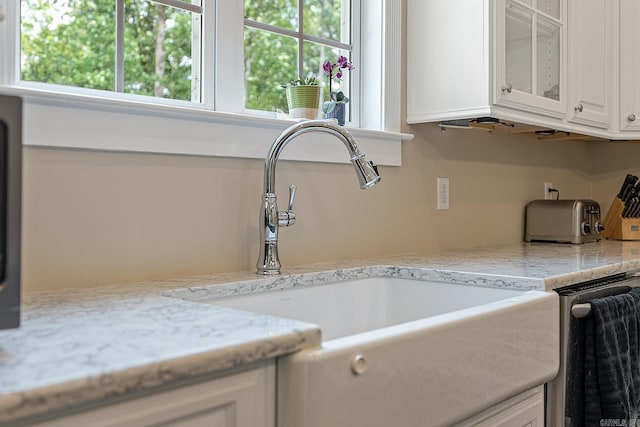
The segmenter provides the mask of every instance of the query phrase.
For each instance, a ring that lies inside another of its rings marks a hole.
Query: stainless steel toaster
[[[601,233],[604,229],[600,217],[600,208],[598,203],[592,200],[534,200],[527,204],[525,216],[525,241],[539,241],[560,242],[578,244],[601,240]]]

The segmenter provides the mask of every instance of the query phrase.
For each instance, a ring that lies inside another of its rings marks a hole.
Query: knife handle
[[[626,201],[637,195],[640,188],[636,184],[638,177],[634,176],[631,176],[631,177],[624,192],[623,193],[623,200]]]
[[[625,178],[618,194],[617,197],[623,200],[624,200],[624,197],[626,189],[630,182],[630,174],[627,174]]]
[[[631,174],[627,174],[624,180],[617,197],[624,201],[628,200],[630,191],[635,185],[638,180],[638,177]]]

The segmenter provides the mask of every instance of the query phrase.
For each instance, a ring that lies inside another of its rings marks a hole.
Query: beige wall
[[[600,203],[604,215],[605,214],[619,190],[627,172],[640,177],[640,143],[634,142],[602,142],[593,144],[591,150],[593,165],[592,176],[593,198]]]
[[[262,161],[251,160],[26,148],[24,160],[23,285],[25,292],[54,288],[87,286],[254,268],[258,249],[257,219],[262,185]],[[419,125],[402,129],[415,134],[414,140],[403,143],[403,167],[381,167],[382,183],[369,191],[361,191],[350,165],[321,164],[283,161],[278,164],[277,188],[283,204],[289,182],[299,187],[296,208],[298,223],[293,227],[281,230],[280,254],[284,266],[320,261],[424,251],[432,249],[473,246],[518,241],[522,238],[524,206],[528,200],[541,197],[544,180],[550,180],[561,189],[563,199],[591,196],[591,159],[589,145],[581,143],[546,143],[529,137],[492,135],[482,131],[449,130],[443,133],[436,125]],[[438,176],[450,177],[451,210],[437,212],[435,189]]]
[[[262,183],[262,161],[251,160],[26,148],[24,162],[23,286],[25,292],[54,288],[89,286],[219,272],[254,269],[258,250],[258,213]],[[449,130],[443,133],[436,125],[403,126],[402,131],[415,134],[415,139],[403,143],[403,167],[381,167],[382,183],[370,190],[361,192],[350,165],[323,164],[279,161],[277,190],[284,205],[289,183],[299,186],[295,210],[299,220],[294,227],[280,230],[280,255],[284,267],[313,262],[522,241],[525,203],[543,196],[543,182],[551,180],[565,198],[585,198],[594,195],[603,205],[610,200],[609,193],[616,191],[624,169],[633,167],[632,154],[620,147],[607,166],[598,161],[611,152],[600,145],[592,153],[589,143],[543,142],[527,136],[491,135],[483,131]],[[449,211],[436,211],[436,177],[450,177],[451,207]]]

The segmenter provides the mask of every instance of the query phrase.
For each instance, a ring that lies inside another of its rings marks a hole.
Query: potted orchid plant
[[[332,84],[334,79],[341,81],[345,72],[350,71],[354,69],[353,63],[349,61],[345,56],[340,55],[336,62],[327,61],[323,65],[323,71],[328,77],[330,96],[330,100],[323,103],[322,109],[325,118],[336,118],[341,126],[345,124],[345,106],[349,101],[349,99],[341,90],[333,91]]]

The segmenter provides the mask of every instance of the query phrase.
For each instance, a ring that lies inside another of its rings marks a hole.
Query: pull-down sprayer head
[[[290,141],[303,134],[313,132],[322,132],[330,134],[342,141],[348,151],[362,189],[366,189],[371,187],[380,181],[380,177],[375,166],[371,161],[367,161],[364,155],[360,152],[354,137],[345,129],[330,121],[320,120],[311,120],[298,123],[283,131],[280,135],[273,143],[265,160],[264,181],[264,193],[275,193],[275,175],[276,163],[283,149]]]
[[[364,190],[368,189],[376,185],[381,179],[380,175],[378,174],[377,167],[373,162],[366,160],[364,154],[362,154],[356,158],[352,158],[351,161],[354,167],[358,180],[360,184],[360,188]]]

